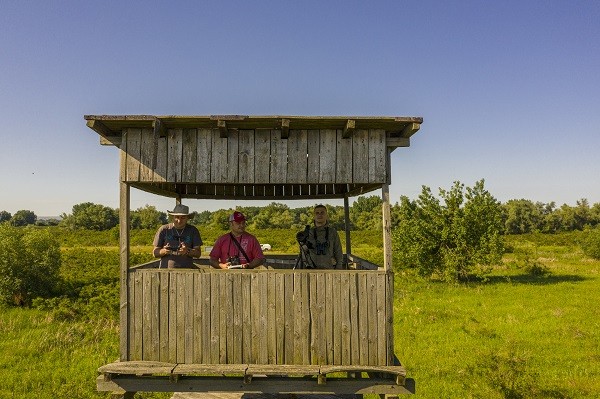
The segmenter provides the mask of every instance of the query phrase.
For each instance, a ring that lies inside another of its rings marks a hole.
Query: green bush
[[[581,247],[585,255],[594,259],[600,259],[600,229],[598,227],[592,230],[588,230],[586,236],[583,240]]]
[[[30,304],[31,300],[38,296],[46,297],[51,295],[60,281],[59,272],[61,261],[59,244],[48,231],[32,228],[18,228],[5,224],[0,224],[0,299],[4,302],[21,306]]]
[[[485,189],[483,179],[472,188],[466,187],[457,181],[449,191],[440,189],[442,203],[434,196],[429,188],[424,186],[418,200],[412,202],[406,197],[402,197],[399,209],[399,220],[397,228],[392,232],[394,255],[394,264],[398,267],[412,269],[422,276],[439,278],[445,281],[465,281],[474,275],[481,277],[490,272],[492,266],[499,263],[503,253],[501,208],[499,202]]]

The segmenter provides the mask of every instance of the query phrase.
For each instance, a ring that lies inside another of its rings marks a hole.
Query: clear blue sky
[[[487,189],[501,202],[519,198],[570,205],[585,197],[592,204],[600,201],[600,2],[596,1],[252,1],[3,1],[0,7],[0,141],[2,160],[0,183],[0,211],[33,210],[39,217],[70,213],[73,205],[87,201],[118,207],[118,149],[100,146],[97,134],[86,127],[83,114],[209,115],[214,114],[289,115],[423,116],[424,123],[407,148],[399,148],[392,154],[392,202],[402,195],[415,199],[423,186],[449,188],[456,179],[469,186],[484,177]],[[163,210],[172,208],[173,200],[133,191],[132,208],[152,204]],[[192,201],[194,210],[226,208],[236,205],[226,202]]]

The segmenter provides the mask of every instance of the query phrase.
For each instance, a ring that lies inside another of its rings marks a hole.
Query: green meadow
[[[505,236],[507,251],[500,266],[485,280],[455,285],[417,278],[406,272],[396,272],[395,309],[395,352],[415,382],[418,398],[600,398],[600,262],[586,258],[580,250],[578,232],[553,235]],[[0,309],[0,398],[108,398],[108,394],[97,393],[95,389],[96,368],[118,358],[118,287],[118,252],[114,246],[79,247],[67,241],[63,249],[63,277],[70,290],[85,299],[73,311],[65,301],[48,301],[31,309],[6,307]],[[379,234],[359,234],[353,242],[353,253],[380,263],[381,250],[377,243]],[[147,261],[148,247],[136,247],[135,261]],[[144,393],[135,398],[167,398],[171,395]]]

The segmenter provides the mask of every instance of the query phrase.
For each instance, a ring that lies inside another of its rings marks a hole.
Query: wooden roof
[[[119,136],[124,128],[146,128],[151,127],[163,135],[167,128],[218,128],[223,131],[227,129],[280,129],[284,132],[294,129],[343,129],[345,133],[350,133],[356,129],[382,129],[394,137],[408,138],[417,131],[424,119],[420,117],[355,116],[258,116],[236,115],[184,116],[169,115],[165,116],[143,115],[84,115],[89,127],[104,137]]]
[[[338,198],[364,194],[392,181],[389,153],[398,147],[409,147],[412,134],[419,130],[423,119],[418,117],[358,116],[262,116],[228,115],[195,116],[113,115],[86,115],[87,126],[99,134],[101,145],[117,145],[126,154],[121,160],[121,180],[139,189],[157,194],[182,198],[261,199],[303,198]]]

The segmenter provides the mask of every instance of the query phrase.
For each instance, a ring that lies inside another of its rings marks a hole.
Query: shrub
[[[394,264],[401,267],[414,269],[418,274],[425,276],[435,276],[446,281],[459,281],[466,280],[473,275],[482,276],[488,273],[492,266],[500,262],[503,251],[501,236],[502,228],[502,210],[498,201],[485,189],[483,179],[472,188],[467,187],[465,192],[464,186],[457,181],[449,191],[440,189],[440,196],[444,201],[443,205],[432,193],[430,189],[424,186],[421,194],[415,202],[402,197],[399,209],[399,220],[397,228],[392,233],[394,252]]]
[[[50,296],[60,280],[59,273],[61,261],[59,244],[48,231],[34,228],[16,228],[6,224],[0,224],[0,299],[4,302],[21,306],[30,304],[31,299],[40,296]]]
[[[595,228],[595,229],[587,231],[587,236],[583,240],[581,246],[583,251],[585,255],[594,259],[600,259],[600,228]]]

